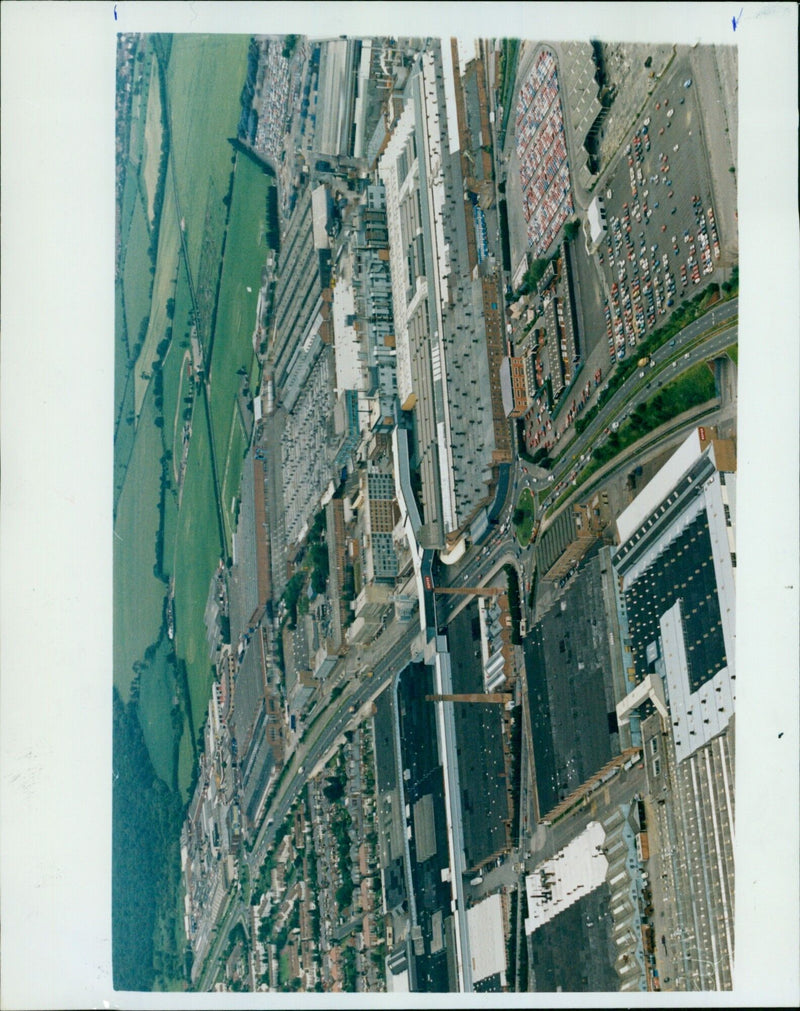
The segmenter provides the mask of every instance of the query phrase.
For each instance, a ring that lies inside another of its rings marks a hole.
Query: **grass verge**
[[[526,546],[530,541],[535,521],[535,503],[532,493],[528,488],[524,488],[519,498],[518,503],[513,515],[513,521],[518,542],[522,547]]]

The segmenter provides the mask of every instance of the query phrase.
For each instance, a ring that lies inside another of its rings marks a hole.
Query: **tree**
[[[335,897],[337,905],[341,911],[342,910],[349,906],[352,898],[352,884],[348,882],[345,882],[337,888]]]
[[[528,294],[534,292],[545,272],[550,261],[545,258],[539,258],[533,260],[527,270],[521,286],[519,290],[519,294]]]
[[[334,803],[341,799],[344,795],[344,787],[340,779],[332,777],[328,779],[327,784],[323,789],[323,793],[330,803]]]

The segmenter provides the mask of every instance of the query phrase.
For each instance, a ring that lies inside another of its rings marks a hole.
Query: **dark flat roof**
[[[707,514],[704,509],[625,592],[625,600],[633,655],[638,680],[648,673],[646,650],[648,645],[659,638],[659,619],[680,598],[683,621],[690,689],[693,693],[727,664]]]
[[[620,987],[620,980],[614,968],[616,956],[612,936],[612,918],[610,912],[610,888],[604,883],[534,932],[530,939],[531,954],[530,969],[535,978],[535,991],[540,992],[618,992]]]
[[[584,564],[563,593],[527,636],[524,646],[537,787],[540,811],[544,815],[605,765],[619,751],[618,738],[609,715],[614,712],[608,623],[602,589],[601,558],[595,553]]]
[[[454,708],[457,755],[458,755],[465,856],[468,867],[477,867],[504,848],[506,841],[505,819],[509,817],[502,743],[502,705],[489,703],[455,703]],[[454,693],[480,693],[484,691],[483,681],[478,603],[475,599],[450,622],[448,633]]]

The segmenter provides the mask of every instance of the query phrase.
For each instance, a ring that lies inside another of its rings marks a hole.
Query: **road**
[[[309,739],[303,741],[287,767],[289,771],[269,805],[268,813],[258,833],[251,852],[242,854],[253,881],[289,811],[316,767],[324,764],[335,749],[338,740],[351,724],[355,725],[361,719],[358,710],[381,693],[395,676],[407,666],[411,657],[413,644],[421,632],[416,614],[409,623],[393,634],[385,633],[388,646],[375,660],[370,678],[365,674],[345,682],[342,693],[331,702],[313,729]],[[198,985],[201,990],[208,989],[212,983],[220,954],[224,947],[230,930],[247,909],[248,896],[237,893],[219,925],[216,937],[204,962]],[[441,608],[443,621],[448,619],[451,605],[445,603]],[[381,649],[381,636],[374,651],[365,651],[369,659]],[[355,706],[356,712],[350,713],[350,706]],[[344,673],[345,665],[343,660],[340,670]]]
[[[620,422],[640,403],[652,396],[659,384],[676,378],[699,362],[720,353],[738,339],[738,299],[732,299],[713,308],[701,318],[689,324],[672,340],[651,355],[654,366],[636,370],[608,401],[584,431],[563,448],[551,471],[546,472],[517,458],[506,502],[495,527],[477,551],[468,553],[461,561],[451,566],[439,566],[436,582],[442,585],[479,585],[503,563],[516,564],[523,577],[527,591],[534,559],[533,544],[521,548],[512,532],[511,517],[520,493],[527,487],[537,496],[537,524],[541,523],[547,511],[590,459],[591,450],[602,443],[607,429],[616,422]]]
[[[639,404],[654,394],[654,383],[670,381],[699,362],[720,353],[738,339],[738,300],[733,300],[712,310],[699,320],[689,325],[672,341],[663,346],[651,356],[654,366],[635,371],[626,382],[609,400],[583,433],[574,439],[568,450],[554,466],[552,476],[530,481],[531,490],[540,491],[548,482],[554,486],[539,506],[544,512],[557,497],[563,487],[576,479],[582,464],[588,462],[591,450],[602,443],[606,430],[615,422],[620,422]]]

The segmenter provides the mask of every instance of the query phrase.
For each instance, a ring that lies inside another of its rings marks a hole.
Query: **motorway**
[[[574,480],[578,472],[575,463],[588,461],[590,450],[601,443],[605,429],[616,421],[621,422],[638,404],[652,396],[652,382],[672,380],[701,360],[714,356],[738,340],[738,297],[714,307],[700,318],[689,324],[671,341],[663,345],[651,355],[652,365],[634,372],[609,400],[581,435],[575,437],[569,447],[572,451],[571,457],[564,453],[552,472],[553,489],[541,505],[546,508],[564,482]],[[552,481],[549,476],[531,481],[533,491]]]

